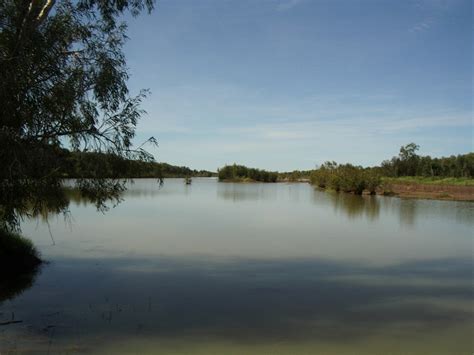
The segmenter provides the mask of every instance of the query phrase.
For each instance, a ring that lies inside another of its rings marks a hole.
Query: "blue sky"
[[[139,124],[137,142],[153,135],[159,140],[159,148],[150,150],[158,160],[199,169],[215,170],[228,162],[274,170],[309,169],[328,160],[372,166],[397,154],[400,146],[413,141],[421,146],[420,153],[435,156],[473,152],[472,94],[473,12],[471,0],[394,1],[368,0],[161,0],[152,14],[127,19],[130,39],[124,48],[131,74],[130,87],[133,93],[148,87],[152,92],[142,106],[148,113]]]

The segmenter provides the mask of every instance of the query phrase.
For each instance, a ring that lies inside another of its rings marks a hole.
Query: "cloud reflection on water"
[[[167,338],[185,335],[211,336],[246,344],[272,342],[282,340],[293,342],[322,340],[326,341],[357,343],[360,339],[393,327],[409,327],[399,334],[402,338],[414,333],[428,339],[442,329],[460,325],[469,328],[472,321],[472,260],[444,260],[410,263],[388,267],[368,267],[361,265],[320,260],[289,260],[283,261],[184,259],[163,258],[159,259],[110,259],[105,261],[89,260],[59,259],[44,272],[34,287],[16,300],[2,307],[4,312],[14,312],[23,319],[28,329],[41,335],[46,323],[65,326],[54,334],[57,344],[74,343],[78,332],[83,340],[91,337],[104,340],[111,336],[127,338],[136,335]],[[57,314],[57,318],[45,319],[44,314]],[[23,342],[16,337],[17,346]]]
[[[189,188],[182,181],[171,179],[161,188],[153,180],[139,180],[124,194],[124,202],[103,216],[79,196],[71,195],[71,226],[65,226],[62,220],[50,221],[56,243],[52,246],[47,226],[31,221],[22,227],[50,262],[31,288],[0,305],[0,314],[13,312],[24,321],[23,326],[0,329],[0,349],[33,348],[67,352],[77,350],[115,353],[128,344],[151,349],[165,342],[171,352],[181,347],[183,353],[196,350],[195,343],[204,344],[202,353],[228,353],[274,353],[271,347],[276,346],[283,353],[371,353],[363,344],[371,344],[372,353],[379,354],[390,344],[398,344],[393,353],[464,353],[469,350],[472,319],[472,232],[474,209],[472,204],[441,201],[406,200],[395,198],[338,194],[319,191],[306,184],[218,184],[214,179],[195,179]]]

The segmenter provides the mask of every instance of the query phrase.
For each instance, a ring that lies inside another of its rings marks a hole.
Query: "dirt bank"
[[[386,195],[395,195],[400,197],[413,198],[421,198],[430,199],[447,200],[470,201],[474,201],[474,186],[448,185],[420,184],[418,183],[385,183],[378,193]]]

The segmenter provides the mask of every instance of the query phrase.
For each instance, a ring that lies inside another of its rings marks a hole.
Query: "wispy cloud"
[[[335,120],[316,119],[311,121],[276,122],[253,125],[228,127],[217,130],[219,136],[226,136],[245,137],[246,139],[266,141],[302,141],[333,137],[335,139],[342,137],[349,139],[352,137],[358,137],[371,138],[381,136],[389,136],[409,132],[419,131],[431,128],[463,127],[471,125],[471,120],[468,114],[457,114],[455,113],[451,115],[431,116],[415,116],[403,118],[394,116],[390,118],[350,118]]]
[[[195,126],[189,133],[171,136],[165,135],[160,141],[160,148],[155,151],[159,160],[203,168],[214,169],[229,163],[239,163],[251,166],[277,170],[308,169],[327,160],[365,165],[374,165],[397,153],[398,147],[412,141],[422,145],[422,154],[443,155],[447,149],[461,145],[465,146],[470,144],[465,135],[457,137],[454,142],[445,136],[441,147],[439,136],[427,134],[434,130],[441,132],[450,128],[464,131],[464,127],[470,127],[471,121],[469,115],[452,113],[438,116],[412,116],[403,118],[396,116],[374,118],[354,117],[345,119],[329,120],[315,118],[311,121],[299,120],[254,123],[248,122],[237,122],[231,124],[199,127]]]
[[[161,143],[156,155],[160,160],[203,168],[213,168],[234,161],[260,167],[281,169],[304,168],[307,161],[316,163],[328,159],[372,164],[395,154],[401,145],[413,141],[421,145],[423,154],[446,155],[472,150],[472,116],[470,70],[469,26],[471,21],[469,0],[415,0],[403,2],[374,2],[281,0],[247,1],[249,6],[236,6],[231,2],[196,2],[189,0],[189,6],[164,1],[162,10],[136,21],[135,38],[127,53],[132,70],[132,84],[136,87],[151,87],[152,94],[143,107],[149,114],[138,126],[139,139],[153,134]]]
[[[277,6],[277,11],[281,11],[281,12],[290,10],[291,9],[297,6],[303,2],[305,1],[303,0],[280,0]]]
[[[427,31],[432,27],[434,23],[434,19],[432,18],[427,18],[417,23],[412,27],[408,30],[413,33],[418,32],[423,32]]]
[[[420,15],[420,19],[409,28],[409,32],[415,33],[420,32],[424,32],[428,31],[437,25],[440,21],[451,9],[457,5],[458,1],[454,0],[419,0],[414,3],[414,11]]]
[[[413,134],[427,128],[453,128],[471,125],[470,113],[460,110],[449,110],[432,107],[401,107],[403,99],[399,99],[395,93],[385,93],[350,95],[315,95],[287,98],[267,96],[262,92],[234,86],[216,85],[205,85],[201,87],[179,86],[157,94],[151,102],[146,103],[149,114],[138,126],[139,133],[166,137],[193,139],[222,137],[270,142],[275,141],[293,142],[298,141],[308,141],[325,137],[363,137],[394,136],[402,134]]]

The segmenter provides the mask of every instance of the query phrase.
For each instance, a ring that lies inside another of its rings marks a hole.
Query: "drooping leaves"
[[[148,161],[154,158],[142,148],[134,149],[132,144],[138,119],[144,114],[139,105],[148,92],[143,91],[134,97],[130,95],[127,87],[128,73],[122,48],[126,38],[126,25],[117,20],[127,10],[134,15],[145,9],[151,11],[155,2],[151,0],[85,0],[81,1],[61,0],[5,0],[0,3],[0,221],[2,228],[18,227],[18,219],[21,214],[41,207],[54,197],[57,201],[62,199],[60,159],[62,148],[66,147],[79,151],[94,151],[112,154],[118,157]],[[106,178],[78,180],[77,185],[102,208],[107,198],[117,199],[124,186],[124,180]],[[95,175],[101,177],[98,170]]]

